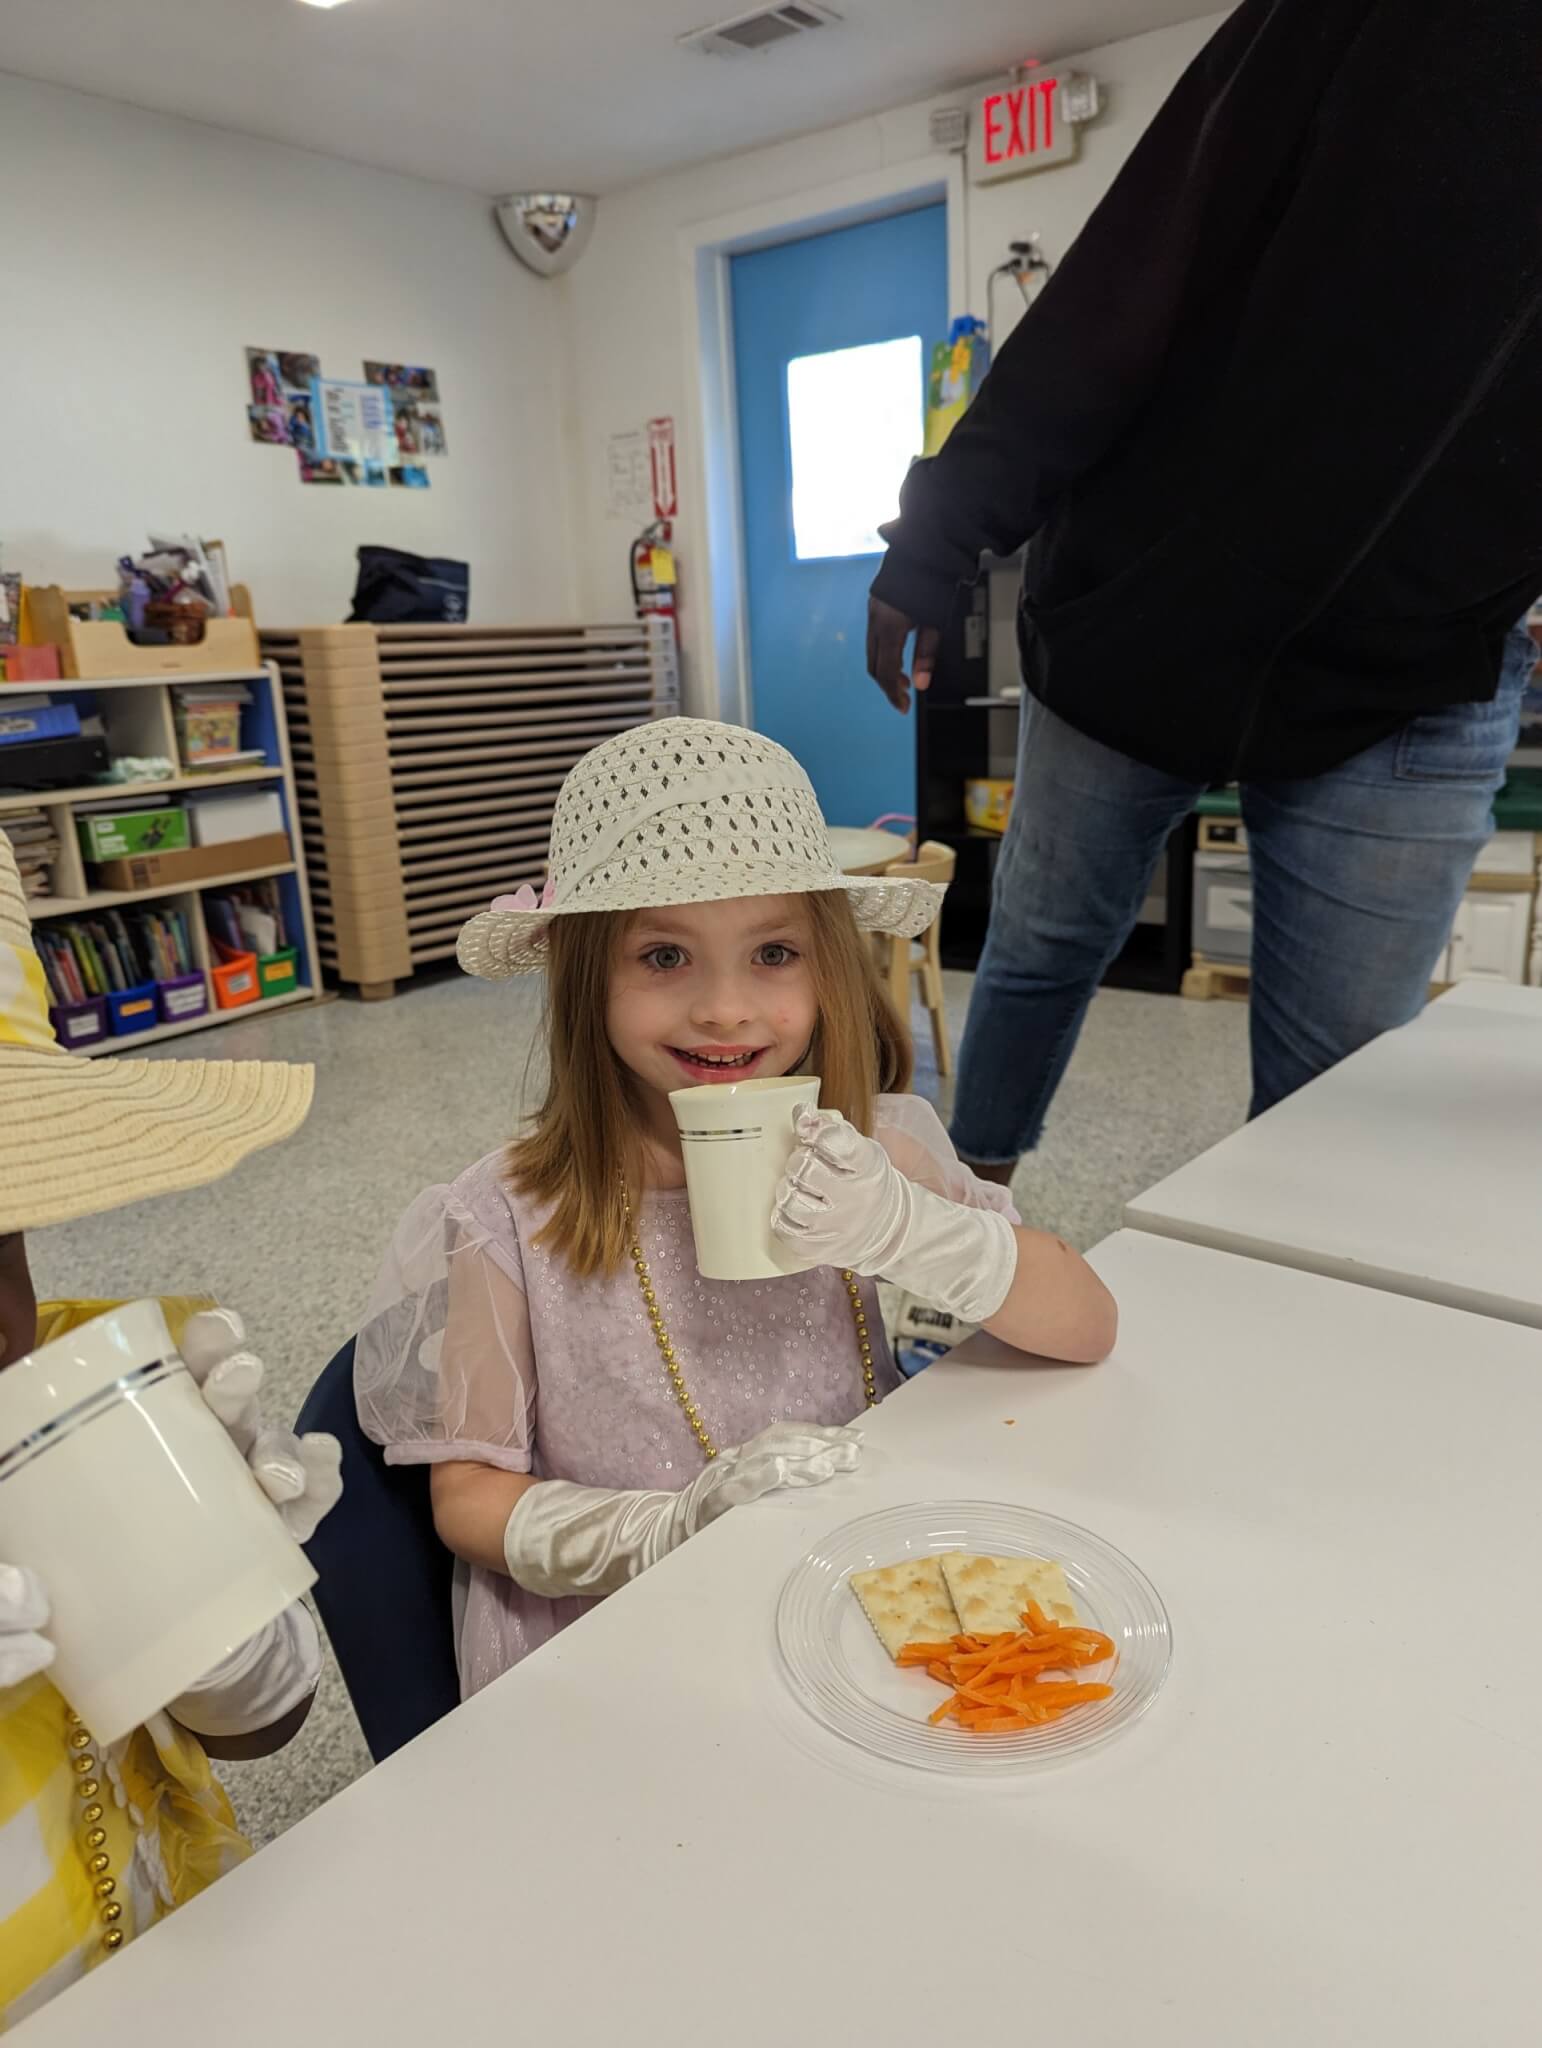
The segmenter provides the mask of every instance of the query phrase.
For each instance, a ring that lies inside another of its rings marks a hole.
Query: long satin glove
[[[927,1303],[975,1324],[986,1322],[1005,1301],[1016,1273],[1017,1243],[1013,1225],[1001,1214],[957,1204],[910,1181],[896,1168],[880,1144],[864,1136],[836,1112],[805,1109],[797,1115],[795,1148],[777,1192],[771,1230],[803,1269],[829,1264],[898,1283]]]
[[[51,1616],[47,1596],[35,1573],[23,1567],[0,1563],[0,1692],[48,1668],[55,1658],[55,1645],[41,1632]]]
[[[503,1548],[510,1575],[526,1590],[544,1597],[601,1596],[614,1592],[728,1510],[777,1489],[811,1487],[854,1468],[860,1456],[861,1432],[854,1428],[787,1422],[772,1425],[743,1446],[723,1451],[682,1491],[611,1491],[546,1480],[528,1489],[514,1507],[504,1531]]]
[[[322,1668],[318,1629],[308,1610],[297,1601],[168,1705],[167,1713],[196,1734],[217,1737],[245,1735],[276,1724],[314,1694]]]
[[[235,1442],[256,1478],[297,1542],[307,1543],[341,1496],[341,1445],[331,1434],[311,1433],[302,1438],[284,1426],[264,1421],[256,1401],[265,1372],[261,1359],[245,1347],[245,1327],[236,1311],[221,1308],[191,1316],[184,1328],[180,1352],[208,1404]]]

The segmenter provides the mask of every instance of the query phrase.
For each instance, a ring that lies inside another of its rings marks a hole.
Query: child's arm
[[[834,1112],[804,1112],[799,1121],[798,1144],[780,1189],[772,1226],[781,1240],[797,1249],[803,1266],[833,1264],[902,1284],[927,1302],[985,1327],[1013,1347],[1074,1363],[1096,1363],[1113,1348],[1118,1316],[1112,1298],[1084,1260],[1058,1239],[1016,1224],[1000,1212],[951,1199],[903,1174],[879,1142],[865,1137]]]
[[[272,1754],[292,1740],[309,1713],[320,1677],[321,1653],[317,1628],[307,1609],[298,1601],[235,1651],[216,1668],[170,1704],[167,1710],[174,1720],[197,1735],[208,1756],[218,1760],[246,1761]]]
[[[1016,1349],[1072,1363],[1097,1364],[1112,1351],[1117,1336],[1118,1314],[1114,1298],[1084,1258],[1057,1236],[1022,1226],[1012,1226],[1016,1243],[1016,1264],[1007,1293],[999,1308],[985,1320],[984,1328]]]
[[[569,1595],[600,1597],[615,1591],[722,1514],[776,1489],[814,1486],[854,1467],[860,1454],[860,1431],[802,1422],[774,1423],[745,1445],[719,1451],[695,1479],[680,1490],[613,1490],[509,1474],[487,1466],[446,1462],[433,1468],[432,1486],[436,1528],[449,1547],[473,1563],[507,1574],[528,1591],[550,1599]]]
[[[503,1539],[512,1511],[525,1493],[540,1483],[535,1477],[476,1463],[446,1462],[430,1466],[430,1492],[436,1532],[449,1550],[467,1562],[502,1574],[509,1571]]]

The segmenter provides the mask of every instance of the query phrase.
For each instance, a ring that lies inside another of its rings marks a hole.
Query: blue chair
[[[378,1763],[460,1704],[452,1619],[453,1559],[434,1530],[426,1466],[390,1466],[359,1425],[353,1392],[354,1340],[350,1340],[325,1368],[301,1408],[298,1431],[328,1431],[342,1442],[343,1498],[305,1548],[319,1576],[314,1595],[372,1757]]]

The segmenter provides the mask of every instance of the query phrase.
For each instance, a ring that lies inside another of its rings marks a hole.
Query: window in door
[[[786,371],[792,486],[792,516],[796,559],[804,561],[882,553],[879,525],[897,516],[900,488],[912,459],[919,453],[923,434],[922,342],[919,334],[903,338],[793,357]]]

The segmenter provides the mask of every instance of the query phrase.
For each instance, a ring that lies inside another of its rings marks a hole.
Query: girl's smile
[[[702,1046],[689,1048],[672,1047],[668,1049],[691,1081],[704,1082],[750,1077],[761,1068],[766,1048],[752,1046],[742,1047]]]
[[[795,1070],[807,1051],[816,1026],[817,1007],[807,953],[807,909],[793,896],[738,899],[641,912],[624,931],[610,981],[606,1028],[614,1050],[647,1092],[651,1126],[674,1149],[675,1126],[665,1098],[672,1089],[733,1079],[777,1077]]]

